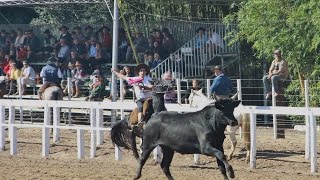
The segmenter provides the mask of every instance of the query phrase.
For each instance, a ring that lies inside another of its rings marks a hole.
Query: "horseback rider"
[[[40,100],[42,99],[42,94],[44,93],[45,89],[52,86],[56,86],[61,88],[60,86],[61,78],[62,80],[62,75],[61,70],[57,67],[56,63],[57,59],[53,57],[50,57],[47,62],[47,65],[43,67],[40,73],[40,77],[44,78],[43,79],[43,83],[41,87],[40,87],[38,91],[38,95]]]
[[[143,104],[147,99],[152,97],[152,84],[149,82],[152,80],[149,75],[150,71],[150,69],[148,65],[144,64],[139,64],[135,69],[136,77],[129,77],[122,74],[112,69],[111,68],[111,72],[115,74],[118,77],[127,81],[129,85],[133,85],[134,90],[136,97],[136,101],[138,109],[138,123],[137,125],[142,128],[145,123],[142,118],[143,106]]]

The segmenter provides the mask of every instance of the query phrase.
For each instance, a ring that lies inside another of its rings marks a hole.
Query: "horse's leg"
[[[203,146],[202,147],[202,152],[203,154],[207,154],[211,156],[215,156],[217,159],[217,163],[219,168],[221,172],[224,177],[224,179],[228,179],[228,177],[233,178],[235,177],[234,172],[232,167],[228,162],[226,159],[225,155],[224,157],[223,140],[222,143],[218,144],[216,149],[208,142]]]
[[[247,149],[246,158],[245,162],[248,163],[250,162],[250,149]]]
[[[230,139],[231,143],[231,149],[228,155],[228,160],[231,160],[233,157],[233,153],[234,153],[237,142],[237,140],[235,134],[236,132],[239,127],[240,126],[229,126],[230,129],[229,134]]]
[[[138,148],[140,156],[141,156],[142,152],[143,139],[141,138],[139,138],[139,147]]]
[[[161,147],[163,154],[163,158],[161,163],[161,167],[163,171],[168,179],[169,180],[173,180],[173,177],[172,176],[169,168],[173,158],[174,152],[172,149],[166,146],[161,146]]]
[[[146,161],[150,155],[153,150],[156,146],[147,146],[149,147],[144,147],[142,152],[141,157],[139,160],[139,164],[138,169],[137,169],[135,178],[134,178],[135,180],[140,178],[141,176],[142,169]]]

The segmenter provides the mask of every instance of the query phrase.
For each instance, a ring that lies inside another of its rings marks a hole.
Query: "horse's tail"
[[[127,149],[131,149],[131,146],[129,142],[128,131],[129,130],[128,123],[127,119],[123,119],[123,120],[116,122],[113,126],[111,130],[111,139],[113,143],[120,147],[123,147]]]
[[[243,113],[242,116],[242,132],[245,146],[247,150],[250,150],[250,144],[251,146],[250,137],[250,117],[248,113]]]

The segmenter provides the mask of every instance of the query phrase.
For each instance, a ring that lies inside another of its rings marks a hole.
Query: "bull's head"
[[[240,100],[226,99],[220,99],[215,102],[215,107],[220,110],[223,114],[222,121],[221,123],[228,125],[234,126],[238,125],[238,121],[237,120],[234,116],[234,109],[239,105],[241,101]]]

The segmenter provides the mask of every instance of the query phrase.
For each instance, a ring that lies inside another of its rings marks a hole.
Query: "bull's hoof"
[[[227,170],[227,176],[232,179],[235,178],[234,170],[233,169],[231,165]]]

